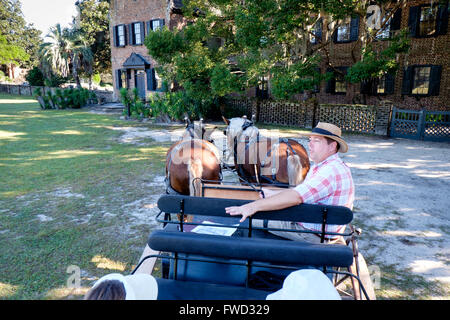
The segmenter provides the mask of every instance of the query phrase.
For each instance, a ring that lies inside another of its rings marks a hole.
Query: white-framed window
[[[413,94],[420,94],[425,95],[429,93],[430,78],[431,72],[431,67],[429,66],[425,66],[423,67],[415,67],[413,73],[412,91],[410,92]]]
[[[117,42],[118,46],[125,46],[126,44],[125,27],[125,25],[118,25],[117,28]]]
[[[350,21],[346,21],[346,22],[338,26],[337,31],[337,41],[339,42],[343,42],[350,41]]]
[[[139,22],[135,22],[137,23],[133,23],[134,39],[134,44],[139,45],[143,44],[142,43],[142,34],[143,30],[141,30],[141,23]]]

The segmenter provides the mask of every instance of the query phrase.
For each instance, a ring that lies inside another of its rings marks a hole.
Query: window
[[[162,28],[165,24],[164,19],[156,19],[148,21],[146,23],[147,34],[150,30],[155,31],[156,31]]]
[[[258,86],[256,88],[256,96],[262,99],[268,99],[268,78],[267,76],[263,76],[262,78],[261,76],[258,82]]]
[[[321,42],[322,36],[322,18],[320,18],[315,24],[312,30],[311,29],[310,39],[310,43],[313,44],[317,44]]]
[[[150,68],[145,71],[147,75],[147,90],[152,91],[163,91],[165,90],[163,86],[163,80],[158,74],[154,68]]]
[[[350,22],[348,22],[344,24],[339,26],[337,30],[337,42],[351,41],[350,40]]]
[[[394,31],[400,30],[401,25],[401,21],[402,9],[400,8],[395,11],[395,13],[391,15],[391,11],[386,11],[383,16],[381,20],[381,23],[382,29],[378,31],[376,35],[376,39],[381,40],[385,39],[389,39],[396,32]]]
[[[142,43],[142,36],[141,23],[134,23],[133,26],[134,36],[133,34],[134,40],[134,44],[139,45],[143,44]]]
[[[334,74],[333,78],[330,79],[327,83],[326,91],[327,93],[340,94],[346,94],[347,84],[345,80],[345,76],[347,72],[348,67],[337,67],[335,68],[341,72],[339,73],[331,68],[327,69],[327,72],[330,72]]]
[[[448,24],[448,1],[437,1],[433,4],[427,4],[418,6],[410,7],[409,12],[408,24],[409,26],[411,37],[429,37],[447,34]]]
[[[125,25],[119,25],[115,27],[116,34],[115,41],[116,46],[121,47],[126,45],[126,34]]]
[[[155,31],[160,29],[161,27],[162,29],[161,21],[159,20],[154,20],[152,24],[152,30]]]
[[[382,75],[384,76],[380,77],[376,83],[376,93],[379,94],[385,94],[386,92],[386,76]]]
[[[429,90],[429,86],[430,78],[431,67],[415,67],[413,75],[412,94],[424,94],[424,95],[428,94]]]
[[[144,23],[142,22],[134,22],[129,25],[130,35],[130,41],[129,41],[131,45],[142,45],[144,40]]]
[[[426,36],[433,35],[436,31],[437,6],[433,6],[429,5],[431,6],[423,6],[421,9],[420,16],[419,31],[419,35],[422,36]]]
[[[155,89],[153,90],[157,91],[161,91],[162,89],[162,79],[155,70],[154,73],[155,85]]]
[[[336,30],[333,35],[333,41],[336,43],[344,43],[358,40],[359,32],[359,16],[355,16],[346,20],[338,26]]]
[[[402,89],[402,94],[413,95],[420,95],[424,96],[439,95],[440,83],[441,76],[442,66],[434,65],[421,65],[417,66],[409,66],[404,72],[403,84]]]
[[[395,77],[393,74],[388,73],[380,77],[372,79],[364,80],[361,84],[360,93],[364,94],[375,95],[388,95],[394,93]]]
[[[381,26],[385,25],[384,26],[382,29],[377,32],[376,39],[387,39],[390,37],[391,31],[391,25],[392,17],[390,17],[386,23],[386,19],[391,15],[388,13],[386,13],[382,19],[381,24]]]
[[[346,93],[346,83],[343,77],[337,77],[335,81],[335,93]]]

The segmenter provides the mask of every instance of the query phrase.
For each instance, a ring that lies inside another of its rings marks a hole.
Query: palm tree
[[[69,49],[70,46],[68,38],[68,29],[62,29],[60,24],[56,24],[55,26],[51,27],[49,32],[46,37],[49,38],[49,41],[43,43],[40,47],[39,53],[42,66],[47,75],[51,74],[55,74],[63,77],[67,77],[69,73],[70,54]]]
[[[81,87],[79,76],[79,71],[84,71],[89,77],[89,88],[91,88],[91,82],[93,71],[93,61],[94,57],[91,49],[84,37],[79,33],[75,31],[70,38],[70,48],[72,67],[72,73],[75,80],[77,84],[77,87]]]
[[[49,74],[55,74],[63,77],[67,77],[71,71],[73,77],[76,82],[78,89],[81,85],[79,75],[83,70],[89,77],[91,79],[93,71],[93,54],[90,47],[87,43],[82,34],[77,31],[79,30],[61,29],[61,24],[57,24],[51,28],[47,37],[51,40],[42,44],[40,50],[41,61],[44,69]]]

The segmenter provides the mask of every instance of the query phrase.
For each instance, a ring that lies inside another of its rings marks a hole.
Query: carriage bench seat
[[[154,250],[168,252],[189,254],[229,259],[258,261],[286,265],[301,265],[321,267],[323,266],[332,267],[349,267],[353,261],[353,253],[351,248],[345,245],[333,244],[319,244],[297,241],[239,237],[230,237],[217,235],[201,234],[186,232],[158,230],[151,233],[148,242],[149,247]]]
[[[284,278],[292,271],[305,268],[342,267],[348,267],[352,264],[353,256],[351,248],[343,245],[333,244],[316,244],[297,241],[239,237],[233,237],[185,232],[161,230],[156,230],[149,236],[148,246],[154,250],[171,253],[169,279],[176,281],[171,285],[175,288],[183,287],[185,281],[197,283],[197,291],[204,292],[209,292],[205,285],[212,284],[223,285],[222,289],[218,287],[213,299],[219,299],[218,296],[226,296],[230,290],[239,290],[234,295],[239,296],[243,295],[251,299],[259,299],[258,297],[268,293],[244,292],[251,278],[261,271],[273,273]],[[227,289],[227,285],[232,287],[235,289]],[[208,300],[213,298],[205,296]]]

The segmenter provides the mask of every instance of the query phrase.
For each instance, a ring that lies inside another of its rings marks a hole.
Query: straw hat
[[[311,133],[305,133],[300,135],[307,136],[320,136],[327,137],[336,141],[340,145],[339,150],[340,153],[346,153],[348,150],[348,146],[346,142],[342,139],[342,133],[340,128],[332,124],[323,122],[319,122],[316,127],[312,129]]]

